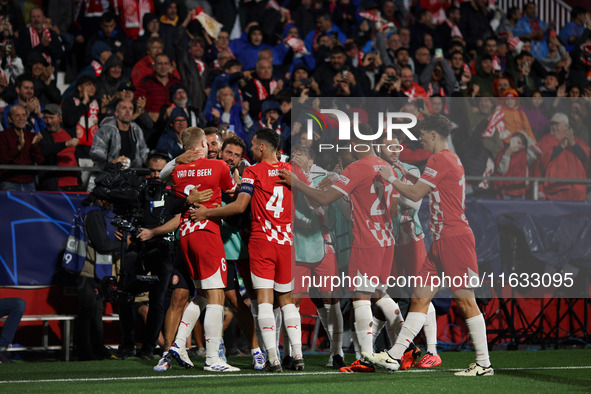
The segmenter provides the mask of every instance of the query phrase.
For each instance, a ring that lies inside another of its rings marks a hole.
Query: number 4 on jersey
[[[273,213],[275,218],[279,218],[284,209],[282,206],[283,200],[284,199],[283,188],[282,186],[275,186],[273,190],[273,194],[267,203],[265,208]]]

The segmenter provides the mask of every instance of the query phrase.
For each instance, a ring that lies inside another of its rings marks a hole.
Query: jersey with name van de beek
[[[378,172],[380,168],[389,165],[385,160],[375,156],[366,156],[361,159],[347,166],[332,187],[350,197],[352,206],[353,236],[352,246],[359,248],[386,247],[394,245],[393,227],[390,212],[391,198],[399,195],[392,185],[385,181]]]
[[[290,171],[291,167],[289,163],[277,162],[273,164],[264,161],[253,166],[245,168],[242,178],[241,193],[247,193],[252,196],[251,205],[252,221],[250,239],[263,239],[281,245],[293,245],[293,240],[291,214],[291,189],[276,182],[280,179],[278,170],[283,169]]]
[[[434,155],[429,158],[420,180],[433,188],[429,195],[430,223],[431,232],[435,240],[471,233],[472,231],[465,216],[465,173],[459,157],[448,148]]]
[[[173,187],[176,196],[180,198],[186,198],[190,193],[193,188],[200,184],[199,190],[203,190],[212,189],[213,195],[208,201],[201,204],[208,208],[216,208],[215,202],[221,205],[221,190],[225,191],[232,190],[236,185],[231,175],[227,163],[221,160],[208,159],[202,158],[187,164],[183,164],[176,166],[172,173]],[[197,222],[192,222],[189,216],[191,210],[186,210],[181,217],[180,231],[181,237],[198,230],[203,230],[215,233],[220,235],[220,220],[205,220]]]

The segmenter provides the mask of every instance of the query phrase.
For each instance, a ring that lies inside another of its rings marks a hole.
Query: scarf
[[[257,91],[258,99],[261,101],[265,100],[269,95],[269,93],[261,81],[254,77],[253,81],[256,87]],[[269,83],[270,92],[271,96],[277,88],[277,82],[273,80],[272,79]]]
[[[86,114],[80,117],[79,121],[76,125],[76,136],[79,140],[79,144],[86,146],[91,146],[93,141],[94,136],[99,128],[98,121],[98,116],[100,107],[97,100],[92,100],[88,105],[88,110]],[[74,102],[76,106],[80,106],[81,102],[78,98],[74,98]]]
[[[94,59],[91,63],[91,65],[93,69],[96,76],[97,77],[99,77],[102,73],[102,71],[103,67],[101,63],[95,60]]]
[[[166,15],[162,15],[160,18],[160,22],[167,25],[176,26],[179,18],[178,19],[178,15],[173,19],[172,20],[167,17]]]

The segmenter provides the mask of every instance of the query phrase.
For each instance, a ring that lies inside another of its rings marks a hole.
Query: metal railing
[[[591,185],[591,179],[587,178],[555,178],[533,177],[514,177],[492,176],[488,177],[476,176],[465,176],[466,180],[473,182],[487,181],[491,182],[500,181],[520,181],[532,183],[533,191],[533,200],[539,200],[538,190],[540,182],[553,182]],[[74,171],[81,172],[99,172],[103,170],[98,167],[76,167],[54,166],[32,165],[14,165],[0,164],[0,171],[5,170],[27,171],[70,172]],[[149,173],[149,169],[145,168],[132,168],[129,170],[134,170],[141,174],[145,174]]]
[[[556,29],[558,33],[563,26],[570,21],[570,13],[573,8],[562,0],[537,0],[536,3],[540,20],[550,23],[553,20],[556,24]],[[509,8],[513,7],[517,7],[522,10],[527,3],[532,0],[499,0],[497,3],[499,8],[506,13]]]

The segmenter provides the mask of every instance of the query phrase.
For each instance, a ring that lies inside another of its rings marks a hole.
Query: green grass
[[[491,352],[491,359],[495,368],[495,376],[476,378],[455,377],[450,370],[466,368],[475,355],[471,352],[442,353],[443,366],[430,370],[414,369],[393,374],[381,371],[369,374],[352,374],[336,373],[324,367],[328,355],[306,355],[306,369],[304,373],[287,372],[280,374],[270,374],[258,373],[250,368],[250,357],[231,358],[230,363],[243,369],[240,373],[228,375],[207,373],[200,370],[201,362],[197,360],[195,369],[186,370],[176,366],[164,373],[152,372],[154,361],[146,361],[135,358],[119,361],[114,360],[87,362],[34,362],[18,361],[12,364],[0,364],[0,392],[137,392],[141,391],[160,392],[193,392],[205,390],[211,392],[266,393],[270,392],[293,393],[313,393],[336,392],[359,393],[400,392],[437,392],[446,391],[480,393],[511,391],[516,392],[556,392],[591,391],[591,349],[572,350],[520,351],[515,352],[503,351]],[[353,362],[353,355],[346,355],[346,362]]]

